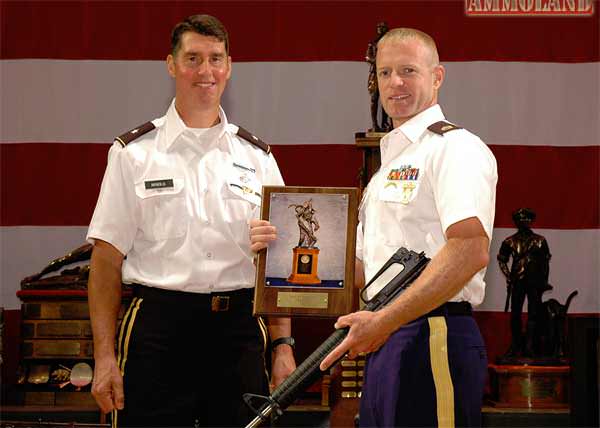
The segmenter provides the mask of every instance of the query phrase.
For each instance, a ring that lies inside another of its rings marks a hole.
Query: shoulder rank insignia
[[[427,129],[437,134],[442,135],[446,133],[447,132],[458,129],[463,129],[460,127],[452,124],[448,122],[443,121],[439,121],[429,126]]]
[[[266,152],[268,155],[270,152],[270,146],[266,143],[245,129],[240,126],[238,128],[237,135],[242,138],[246,140],[255,146]]]
[[[124,147],[131,142],[143,135],[155,129],[155,125],[150,121],[149,121],[115,138],[115,140],[121,144],[123,148]]]

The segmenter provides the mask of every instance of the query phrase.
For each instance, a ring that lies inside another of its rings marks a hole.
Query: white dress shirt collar
[[[396,158],[409,144],[417,142],[425,131],[427,127],[434,123],[446,119],[438,103],[421,112],[410,119],[400,126],[392,130],[382,138],[380,143],[381,159],[382,167],[390,161]]]
[[[196,137],[191,129],[184,122],[181,118],[175,106],[175,99],[173,99],[165,117],[165,121],[166,137],[164,141],[165,147],[162,148],[167,151],[179,138],[182,134],[186,134],[193,140],[198,140],[201,142],[219,141],[221,137],[225,132],[228,121],[223,109],[219,105],[219,123],[211,128],[199,137]]]

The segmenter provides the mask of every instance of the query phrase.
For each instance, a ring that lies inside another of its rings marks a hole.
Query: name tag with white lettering
[[[174,188],[174,184],[173,179],[162,179],[158,180],[149,180],[144,182],[145,189],[149,190],[158,189],[170,189]]]

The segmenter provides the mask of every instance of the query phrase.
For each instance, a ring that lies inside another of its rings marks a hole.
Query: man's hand
[[[104,359],[96,359],[92,387],[92,393],[98,405],[103,413],[107,413],[115,409],[120,410],[124,408],[124,402],[123,379],[117,364],[117,360],[113,357]]]
[[[378,312],[360,311],[343,316],[338,319],[334,327],[337,329],[345,327],[350,327],[349,333],[346,337],[320,364],[320,368],[323,372],[336,361],[341,358],[348,352],[348,357],[352,359],[356,357],[359,353],[368,353],[377,351],[387,340],[390,335],[393,331],[385,322],[384,310]]]
[[[250,237],[251,250],[256,253],[261,250],[267,247],[270,242],[274,241],[277,237],[276,230],[275,226],[272,226],[267,220],[262,220],[252,219],[249,224],[250,229],[249,233]]]
[[[293,355],[293,351],[291,347],[287,345],[279,345],[272,351],[272,367],[270,383],[270,389],[271,391],[282,383],[296,368],[295,360]]]

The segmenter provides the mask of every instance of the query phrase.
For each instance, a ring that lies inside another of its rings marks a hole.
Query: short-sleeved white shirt
[[[440,135],[426,129],[432,124],[445,119],[439,105],[434,105],[409,120],[383,137],[380,143],[381,159],[381,168],[372,178],[366,190],[360,207],[357,246],[357,257],[363,261],[367,283],[400,246],[418,252],[424,251],[428,257],[433,257],[447,241],[445,233],[449,226],[467,218],[477,217],[483,226],[491,242],[495,210],[495,195],[497,179],[497,168],[495,158],[487,146],[475,135],[464,129],[456,129]],[[474,305],[481,304],[485,290],[484,269],[477,273],[451,301],[467,301]],[[367,294],[370,299],[378,290],[368,288]]]
[[[283,180],[274,157],[236,135],[237,126],[229,124],[222,108],[219,113],[220,124],[203,131],[188,128],[180,118],[173,100],[165,116],[152,121],[156,128],[123,147],[116,141],[110,149],[107,166],[100,193],[87,235],[89,243],[99,239],[109,242],[125,255],[122,271],[123,283],[137,283],[159,288],[201,293],[254,287],[255,271],[249,240],[249,220],[260,216],[262,185],[283,185]]]

